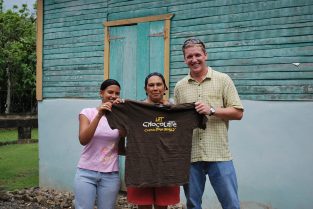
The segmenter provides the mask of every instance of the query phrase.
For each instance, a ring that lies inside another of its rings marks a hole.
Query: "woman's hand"
[[[111,103],[116,104],[123,103],[126,101],[124,99],[118,98],[116,99]]]
[[[99,112],[98,113],[99,116],[103,116],[104,115],[106,111],[111,111],[112,109],[112,105],[115,104],[123,103],[125,102],[124,99],[118,98],[112,101],[109,101],[101,104],[98,108]]]
[[[110,102],[104,102],[106,103],[102,103],[98,108],[98,114],[99,116],[103,116],[104,115],[106,111],[111,111],[112,105],[112,103]]]

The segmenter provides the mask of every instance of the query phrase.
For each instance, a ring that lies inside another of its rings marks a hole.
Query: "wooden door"
[[[122,98],[141,100],[145,98],[144,83],[145,77],[152,72],[158,72],[164,74],[164,21],[155,21],[153,22],[144,22],[130,25],[110,27],[109,32],[110,49],[109,66],[109,77],[117,80],[120,82],[122,89]]]

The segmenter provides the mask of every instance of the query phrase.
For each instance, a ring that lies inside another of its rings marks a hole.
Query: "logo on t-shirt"
[[[143,122],[144,133],[145,132],[173,132],[176,130],[177,126],[177,125],[176,121],[168,121],[164,118],[166,117],[156,117],[154,121],[149,121]]]

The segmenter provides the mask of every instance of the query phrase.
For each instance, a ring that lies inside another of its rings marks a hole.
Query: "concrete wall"
[[[242,208],[247,209],[273,208],[278,209],[311,209],[313,205],[313,169],[311,165],[313,161],[313,102],[266,102],[245,100],[243,103],[245,107],[245,114],[242,121],[234,121],[230,123],[230,142],[238,177],[239,193],[242,204]],[[38,103],[39,139],[40,177],[40,186],[72,191],[73,181],[76,167],[82,147],[78,140],[78,114],[82,108],[95,106],[100,102],[96,100],[64,99],[47,99]],[[208,181],[203,199],[203,208],[210,209],[221,208]],[[184,202],[182,191],[182,202]]]

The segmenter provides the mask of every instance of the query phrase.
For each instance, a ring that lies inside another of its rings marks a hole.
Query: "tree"
[[[24,90],[30,90],[35,91],[35,80],[36,58],[36,20],[34,16],[30,14],[27,4],[23,4],[21,9],[14,5],[13,10],[8,10],[4,12],[0,12],[0,90],[7,90],[5,112],[6,114],[10,113],[12,93],[13,89],[15,94],[17,94],[21,97],[29,98],[29,92]]]
[[[2,12],[3,8],[3,0],[0,0],[0,14]]]

